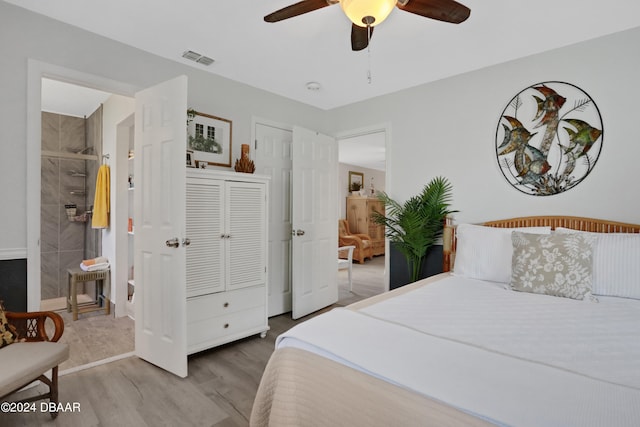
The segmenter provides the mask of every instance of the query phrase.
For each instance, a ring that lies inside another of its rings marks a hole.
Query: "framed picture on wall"
[[[191,110],[189,110],[187,125],[188,139],[187,149],[193,151],[194,160],[199,161],[204,161],[211,165],[231,167],[232,133],[232,122],[229,120]]]
[[[364,181],[364,177],[363,173],[351,171],[349,171],[349,186],[348,190],[351,191],[358,191],[362,189]]]

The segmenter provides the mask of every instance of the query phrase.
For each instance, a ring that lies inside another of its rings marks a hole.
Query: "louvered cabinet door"
[[[187,246],[186,269],[187,297],[192,297],[209,294],[225,290],[224,279],[224,246],[225,242],[224,223],[224,193],[225,181],[209,179],[195,179],[187,181],[186,198],[186,235],[191,243]]]
[[[226,242],[226,249],[228,262],[226,274],[227,290],[239,289],[251,286],[262,285],[266,283],[266,213],[266,185],[261,183],[237,182],[231,181],[226,183],[225,208],[227,237]]]

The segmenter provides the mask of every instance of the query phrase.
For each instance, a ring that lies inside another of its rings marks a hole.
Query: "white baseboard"
[[[82,365],[70,368],[59,372],[59,376],[63,376],[102,365],[123,359],[136,356],[135,351],[132,351],[100,360]]]
[[[26,259],[27,257],[27,248],[5,248],[0,250],[0,260],[5,260]]]

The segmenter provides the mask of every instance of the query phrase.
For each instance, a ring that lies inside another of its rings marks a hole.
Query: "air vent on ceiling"
[[[202,64],[207,66],[213,63],[214,61],[213,59],[193,51],[188,50],[183,53],[182,57]]]

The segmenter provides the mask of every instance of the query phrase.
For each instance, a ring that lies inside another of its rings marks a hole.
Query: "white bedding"
[[[313,351],[499,424],[525,426],[565,426],[640,425],[640,301],[616,298],[600,298],[600,303],[509,291],[496,284],[442,274],[441,280],[358,310],[337,309],[302,323],[278,338],[277,347],[294,346]]]

